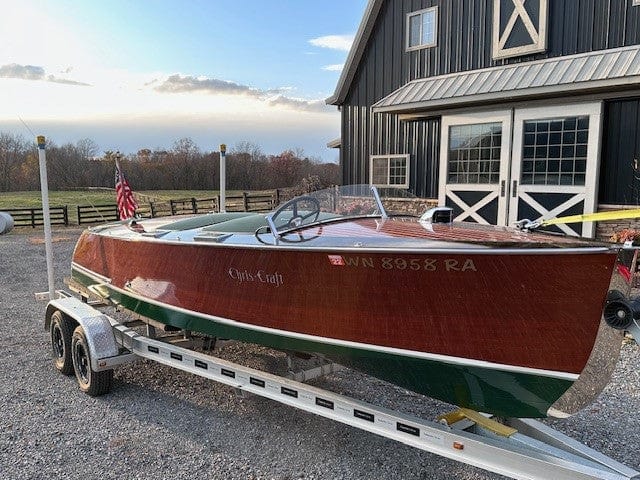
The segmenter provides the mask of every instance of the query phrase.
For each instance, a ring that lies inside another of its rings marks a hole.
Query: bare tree
[[[121,164],[131,185],[134,190],[209,190],[218,188],[219,152],[203,153],[191,138],[183,138],[174,142],[173,147],[169,151],[144,149],[122,158]],[[236,190],[258,190],[299,185],[305,178],[307,184],[313,183],[313,187],[339,183],[340,168],[335,164],[326,164],[306,156],[301,148],[287,150],[277,155],[266,156],[259,145],[249,141],[242,141],[234,146],[227,158],[227,187]],[[49,186],[52,190],[94,186],[114,187],[114,165],[116,152],[108,150],[98,158],[98,147],[92,139],[82,139],[74,144],[70,143],[58,147],[52,139],[47,142],[47,160],[49,171]],[[25,141],[22,137],[0,132],[0,191],[10,191],[38,189],[39,183],[37,151],[34,144]]]
[[[20,181],[19,177],[21,164],[26,160],[26,154],[29,149],[29,145],[21,135],[14,135],[7,133],[0,133],[0,191],[5,191],[15,190],[16,182]]]

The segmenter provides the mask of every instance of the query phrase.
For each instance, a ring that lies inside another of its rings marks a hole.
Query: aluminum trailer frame
[[[59,297],[47,304],[45,328],[50,329],[52,316],[56,311],[83,330],[87,340],[88,364],[93,372],[105,372],[141,357],[166,365],[327,418],[454,460],[517,479],[606,479],[611,480],[640,479],[640,473],[535,420],[527,419],[504,419],[500,422],[486,415],[463,409],[441,417],[439,421],[430,421],[374,405],[266,372],[250,368],[143,335],[103,313],[95,306],[65,292],[59,292]]]

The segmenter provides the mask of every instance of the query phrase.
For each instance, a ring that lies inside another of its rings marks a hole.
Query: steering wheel
[[[317,199],[311,196],[300,196],[286,202],[273,214],[274,222],[280,214],[284,211],[292,207],[292,216],[285,226],[288,228],[293,228],[301,226],[307,219],[312,218],[314,219],[310,223],[317,221],[321,210],[320,203]],[[298,208],[309,202],[311,208],[310,210]]]

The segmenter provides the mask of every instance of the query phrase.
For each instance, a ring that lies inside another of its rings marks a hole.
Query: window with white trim
[[[409,51],[435,46],[437,33],[437,6],[407,14],[406,29],[406,50]]]
[[[409,188],[409,154],[401,155],[374,155],[370,157],[370,184],[382,187],[390,187]]]

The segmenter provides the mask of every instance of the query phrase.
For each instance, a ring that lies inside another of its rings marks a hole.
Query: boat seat
[[[248,233],[253,234],[257,229],[268,225],[266,218],[266,214],[249,213],[242,216],[233,218],[204,227],[202,231],[209,231],[231,233]]]
[[[214,213],[201,215],[187,218],[175,221],[161,226],[162,230],[177,231],[182,231],[215,225],[221,223],[249,216],[257,215],[255,213],[241,212],[235,212],[233,213]]]

